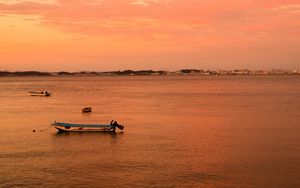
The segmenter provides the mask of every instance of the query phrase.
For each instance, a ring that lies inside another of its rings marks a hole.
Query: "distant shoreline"
[[[232,70],[206,70],[200,69],[202,70],[194,69],[183,69],[176,71],[165,71],[159,70],[161,71],[147,70],[139,70],[135,71],[133,70],[115,71],[97,72],[93,71],[89,72],[88,71],[74,72],[68,72],[64,71],[56,72],[51,72],[29,71],[18,71],[14,72],[6,71],[0,71],[0,77],[4,77],[35,76],[43,77],[50,76],[107,76],[154,76],[156,75],[161,76],[184,75],[204,75],[202,76],[209,75],[300,75],[300,72],[297,70],[293,71],[289,70],[277,69],[273,69],[269,71],[261,70],[236,69]]]

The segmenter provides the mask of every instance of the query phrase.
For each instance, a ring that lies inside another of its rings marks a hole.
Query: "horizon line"
[[[50,73],[68,72],[71,73],[84,73],[82,72],[89,73],[94,72],[98,73],[109,72],[118,72],[131,71],[135,72],[140,71],[159,71],[172,72],[176,72],[184,70],[188,70],[209,71],[225,71],[240,70],[259,71],[269,71],[274,70],[293,71],[297,71],[300,69],[298,68],[293,69],[287,68],[272,68],[264,69],[238,68],[230,68],[226,69],[218,68],[183,68],[181,69],[174,70],[156,69],[127,69],[107,70],[102,71],[96,70],[80,70],[76,71],[62,70],[53,71],[45,70],[6,70],[0,70],[0,72],[12,72],[10,73],[17,72],[31,72]]]

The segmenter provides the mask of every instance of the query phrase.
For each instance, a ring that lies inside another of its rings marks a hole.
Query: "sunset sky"
[[[131,69],[176,70],[183,68],[212,69],[228,69],[237,68],[264,69],[281,68],[295,70],[300,66],[300,0],[294,0],[0,0],[0,70],[7,70],[11,71],[22,70],[57,71],[63,70],[70,71],[98,71]]]

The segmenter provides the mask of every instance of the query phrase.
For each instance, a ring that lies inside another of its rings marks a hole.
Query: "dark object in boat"
[[[117,123],[117,121],[113,120],[112,120],[110,124],[111,125],[115,127],[117,127],[121,130],[125,129],[124,128],[124,126]]]
[[[88,113],[92,112],[92,108],[90,107],[86,107],[82,109],[82,113]]]

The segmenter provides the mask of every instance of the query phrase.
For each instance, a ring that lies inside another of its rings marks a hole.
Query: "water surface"
[[[0,78],[0,187],[169,187],[300,187],[300,76],[294,76],[129,76],[127,77],[22,77]],[[75,123],[108,123],[113,119],[125,126],[125,130],[112,134],[58,134],[53,128],[49,128],[51,122],[56,121]],[[52,97],[31,97],[28,91],[42,91],[54,92]],[[92,114],[82,114],[81,109],[86,106],[94,108]]]

